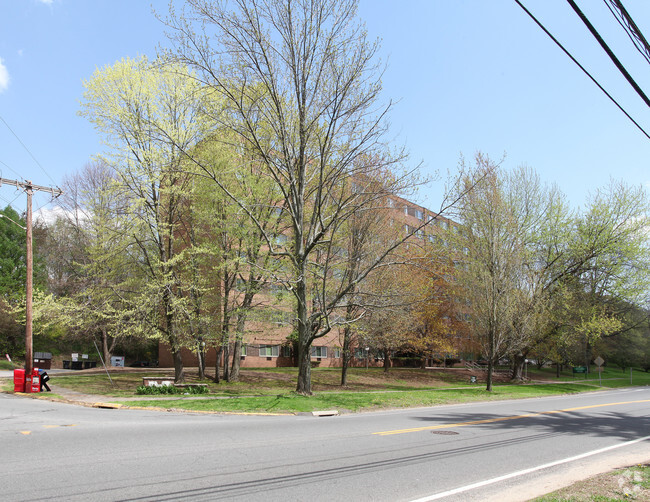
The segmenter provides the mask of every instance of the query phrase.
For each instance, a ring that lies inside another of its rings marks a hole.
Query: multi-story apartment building
[[[291,298],[280,286],[271,284],[259,293],[260,300],[256,302],[257,307],[251,311],[246,323],[240,363],[241,367],[283,367],[296,365],[296,356],[290,337],[293,331],[293,314]],[[388,207],[387,216],[394,231],[403,236],[412,235],[404,243],[405,247],[415,245],[422,248],[434,245],[446,252],[453,253],[447,240],[448,232],[458,231],[458,226],[455,222],[432,211],[427,208],[392,194],[385,202]],[[343,327],[335,327],[325,336],[316,340],[312,346],[312,362],[314,366],[329,367],[340,367],[342,363]],[[352,366],[375,366],[383,364],[381,357],[372,348],[358,343],[353,348]],[[159,364],[164,367],[173,366],[173,360],[168,346],[161,342],[159,346]],[[198,364],[197,351],[200,344],[197,343],[197,349],[184,349],[182,354],[184,365],[193,366]],[[207,347],[205,353],[205,363],[207,367],[215,367],[218,351],[213,347]],[[457,343],[460,352],[467,349]],[[277,301],[278,296],[284,296],[284,300]]]

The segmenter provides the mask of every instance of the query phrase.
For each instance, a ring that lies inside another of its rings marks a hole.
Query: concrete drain
[[[441,430],[439,431],[431,431],[432,434],[445,435],[458,435],[459,433],[455,431]]]

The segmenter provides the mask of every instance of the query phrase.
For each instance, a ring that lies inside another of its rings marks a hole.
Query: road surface
[[[203,500],[326,501],[523,500],[607,467],[650,460],[650,388],[634,388],[558,397],[470,404],[325,417],[299,416],[249,416],[179,413],[121,409],[94,409],[0,393],[0,500],[25,501],[80,500],[140,501]]]

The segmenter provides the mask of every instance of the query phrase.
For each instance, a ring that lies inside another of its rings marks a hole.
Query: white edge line
[[[630,445],[650,439],[650,435],[623,443],[618,444],[603,448],[564,459],[508,474],[462,487],[413,500],[410,502],[426,502],[436,500],[461,493],[509,479],[531,473],[540,470],[570,462],[618,448]]]

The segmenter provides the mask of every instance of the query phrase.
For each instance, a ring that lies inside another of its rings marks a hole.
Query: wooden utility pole
[[[32,198],[34,190],[48,192],[57,197],[63,193],[61,189],[35,185],[30,181],[21,182],[16,180],[11,180],[0,178],[0,185],[5,184],[15,186],[24,190],[27,195],[26,224],[26,272],[27,276],[26,281],[26,317],[25,340],[25,376],[31,378],[31,374],[33,366],[32,319],[33,319],[33,273],[32,216]]]

